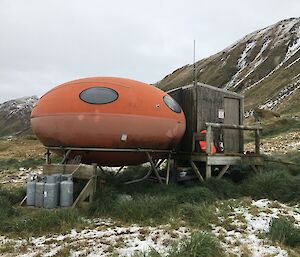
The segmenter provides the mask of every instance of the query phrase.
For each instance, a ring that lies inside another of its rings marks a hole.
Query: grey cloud
[[[264,0],[242,1],[234,0],[224,1],[220,0],[202,1],[155,0],[147,1],[130,0],[124,1],[80,0],[25,0],[0,0],[0,102],[25,95],[40,95],[56,85],[76,78],[103,75],[126,77],[150,83],[156,82],[175,69],[192,62],[193,41],[195,38],[197,48],[196,55],[197,59],[204,58],[221,50],[248,33],[274,23],[282,19],[295,16],[300,8],[300,2],[296,0]]]

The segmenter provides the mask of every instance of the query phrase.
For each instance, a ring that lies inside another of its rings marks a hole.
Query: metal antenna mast
[[[196,51],[195,46],[195,39],[194,42],[194,46],[193,61],[193,73],[194,81],[194,85],[196,85],[196,72],[195,57],[195,49]]]

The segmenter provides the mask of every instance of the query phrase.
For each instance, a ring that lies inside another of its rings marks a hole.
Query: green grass
[[[181,240],[173,244],[170,250],[163,256],[170,257],[221,257],[226,256],[225,252],[220,243],[218,239],[210,234],[200,231],[201,232],[194,233],[189,237]],[[162,257],[162,255],[158,253],[155,249],[151,249],[148,253],[137,253],[132,256],[134,257]]]
[[[18,169],[22,167],[25,168],[35,168],[35,167],[43,165],[45,162],[45,160],[41,159],[31,159],[31,158],[24,160],[20,160],[12,158],[13,159],[0,159],[0,168],[1,170]]]
[[[295,225],[290,221],[285,218],[279,218],[277,219],[273,219],[271,223],[270,230],[268,234],[269,238],[274,242],[277,242],[285,244],[286,246],[295,247],[300,246],[300,229],[295,227]]]
[[[240,187],[241,192],[245,196],[251,196],[255,198],[267,198],[272,200],[276,200],[284,202],[296,202],[300,200],[300,176],[294,176],[284,171],[272,171],[274,172],[269,171],[249,178],[249,179],[243,181]]]
[[[6,216],[0,220],[0,232],[3,233],[9,234],[13,236],[22,236],[27,237],[31,235],[35,235],[36,236],[46,234],[50,232],[65,232],[72,228],[76,225],[77,227],[84,224],[82,217],[77,210],[69,209],[64,209],[48,210],[44,209],[32,210],[26,210],[18,208],[14,208],[14,212],[12,212],[10,216]]]
[[[271,121],[266,122],[263,125],[262,137],[264,138],[269,137],[273,137],[280,134],[285,133],[292,131],[300,131],[300,120],[296,120],[288,117],[282,117],[284,118],[275,119],[269,120]]]
[[[32,210],[23,208],[18,206],[25,194],[24,189],[5,189],[0,187],[0,233],[8,233],[14,235],[25,235],[23,236],[45,234],[49,232],[53,232],[64,231],[71,228],[75,225],[83,224],[82,217],[77,210],[69,209],[60,209],[54,210],[36,209]]]
[[[35,159],[29,158],[24,160],[20,160],[13,158],[9,159],[0,159],[0,170],[16,170],[22,167],[27,169],[30,168],[35,168],[44,164],[45,164],[45,160],[41,158],[39,159]],[[53,163],[57,163],[61,161],[61,157],[59,157],[55,156],[52,160]]]
[[[219,221],[215,209],[219,209],[224,218],[230,212],[224,207],[242,204],[244,200],[253,198],[258,199],[263,198],[294,203],[300,201],[300,177],[286,168],[271,163],[265,168],[265,172],[257,175],[247,170],[241,171],[247,174],[241,181],[235,182],[228,178],[218,179],[212,178],[205,182],[189,186],[171,184],[167,186],[149,182],[127,185],[120,183],[137,176],[141,176],[146,172],[147,167],[140,167],[130,168],[119,176],[114,176],[108,172],[100,174],[100,178],[107,180],[106,184],[98,188],[95,200],[89,205],[88,212],[80,214],[75,210],[62,209],[56,210],[33,210],[16,207],[25,194],[24,189],[15,189],[11,190],[0,188],[0,232],[15,234],[21,233],[37,235],[50,232],[61,231],[75,226],[80,226],[82,222],[82,217],[92,217],[112,218],[117,221],[130,224],[135,223],[142,225],[149,225],[170,224],[174,227],[183,226],[205,230],[210,228],[210,224],[215,224]],[[286,161],[297,157],[293,156],[284,156]],[[226,206],[221,205],[225,200]]]
[[[215,178],[210,179],[204,183],[191,186],[187,186],[172,184],[166,186],[148,182],[143,182],[130,185],[125,185],[121,184],[118,177],[109,176],[109,185],[98,189],[96,200],[90,206],[89,212],[90,216],[111,217],[122,222],[131,223],[137,223],[145,225],[166,224],[183,224],[192,227],[207,229],[210,223],[216,221],[215,211],[219,206],[220,201],[235,199],[243,199],[248,197],[257,199],[266,198],[283,202],[295,202],[300,201],[300,177],[292,173],[289,166],[282,167],[275,164],[269,163],[265,168],[263,173],[257,175],[247,169],[239,171],[242,173],[242,179],[234,182],[229,178],[219,180]],[[137,166],[134,170],[130,169],[121,175],[123,179],[128,180],[137,174],[143,175],[145,171],[145,167],[141,167],[139,171]],[[285,156],[287,160],[290,158]]]
[[[201,257],[219,257],[226,256],[224,251],[218,239],[211,235],[205,232],[199,232],[194,234],[189,238],[182,240],[177,246],[173,246],[173,248],[172,248],[167,256],[170,257],[196,257],[194,256]]]

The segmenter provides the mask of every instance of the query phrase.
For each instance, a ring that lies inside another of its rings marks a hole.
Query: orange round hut
[[[143,149],[170,150],[178,144],[185,131],[186,125],[184,113],[176,101],[166,93],[155,87],[144,83],[129,79],[109,77],[96,77],[76,80],[59,85],[42,96],[32,111],[31,117],[32,129],[43,144],[47,147],[66,147],[116,149]],[[118,166],[139,164],[147,161],[145,154],[140,152],[102,151],[93,151],[77,150],[72,152],[70,158],[80,154],[83,163],[95,163],[99,165]],[[56,152],[62,154],[61,150]]]

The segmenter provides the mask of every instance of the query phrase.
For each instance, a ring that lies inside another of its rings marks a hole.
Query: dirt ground
[[[22,138],[16,138],[0,139],[0,159],[10,159],[14,158],[17,159],[22,160],[30,158],[34,159],[38,159],[43,157],[45,151],[43,146],[40,142],[40,141],[36,139],[24,138],[20,137]]]

